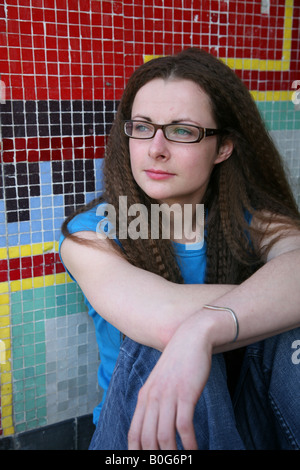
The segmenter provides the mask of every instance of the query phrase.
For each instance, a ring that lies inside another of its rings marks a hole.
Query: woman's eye
[[[171,129],[171,134],[174,136],[181,138],[190,138],[194,134],[192,129],[185,127],[173,127],[175,128]]]
[[[175,133],[179,135],[185,136],[186,135],[191,135],[191,131],[189,129],[185,128],[178,128],[174,130],[174,134]]]
[[[150,130],[149,126],[147,126],[143,124],[136,124],[134,128],[134,131],[140,133],[149,132]]]

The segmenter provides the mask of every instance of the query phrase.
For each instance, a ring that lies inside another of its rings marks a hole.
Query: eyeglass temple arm
[[[220,129],[215,129],[205,128],[205,137],[210,136],[224,132]]]

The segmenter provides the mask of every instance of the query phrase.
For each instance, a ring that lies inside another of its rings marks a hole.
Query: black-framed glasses
[[[219,134],[223,131],[219,129],[204,128],[193,125],[181,123],[175,123],[163,125],[156,124],[145,121],[132,120],[124,121],[124,133],[129,137],[135,139],[140,139],[144,140],[153,138],[155,135],[158,129],[161,129],[166,139],[173,142],[184,143],[196,143],[207,137]]]

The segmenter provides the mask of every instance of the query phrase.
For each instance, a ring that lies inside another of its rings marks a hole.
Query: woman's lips
[[[168,179],[174,176],[174,174],[173,173],[169,173],[161,170],[150,169],[145,171],[148,177],[155,180],[159,180]]]

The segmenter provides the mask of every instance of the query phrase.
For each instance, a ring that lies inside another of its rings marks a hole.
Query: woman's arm
[[[98,313],[110,323],[117,327],[123,334],[138,342],[162,351],[181,322],[199,310],[199,307],[230,291],[234,287],[227,285],[181,285],[170,282],[157,275],[148,272],[131,265],[115,250],[111,246],[107,240],[99,240],[94,232],[81,232],[76,234],[83,239],[97,241],[98,247],[76,243],[71,237],[64,240],[61,247],[61,254],[64,264],[76,280],[91,304]]]
[[[213,301],[214,305],[228,307],[234,310],[239,320],[240,328],[239,340],[235,343],[231,342],[236,332],[234,322],[227,311],[213,311],[200,308],[198,312],[187,319],[179,326],[163,351],[162,355],[139,394],[137,405],[129,433],[129,449],[176,449],[175,430],[179,431],[184,449],[198,449],[193,424],[194,409],[209,376],[212,354],[245,345],[300,325],[300,236],[296,233],[276,243],[271,250],[266,264],[246,281]]]
[[[215,346],[215,351],[218,351],[243,346],[290,329],[300,326],[300,233],[294,230],[274,244],[269,253],[265,264],[247,280],[224,295],[214,301],[214,305],[222,306],[231,308],[238,316],[240,329],[238,341],[234,345],[230,344],[225,348],[220,345],[222,341],[219,337],[219,344]],[[224,337],[224,345],[226,340]]]
[[[285,238],[275,244],[270,253],[266,264],[240,286],[218,285],[181,285],[172,283],[156,275],[130,265],[112,248],[107,240],[98,240],[94,232],[80,232],[79,236],[102,244],[103,249],[75,243],[71,238],[64,241],[61,248],[61,254],[64,262],[97,312],[126,335],[140,343],[162,350],[166,345],[180,324],[187,318],[196,313],[207,319],[216,319],[218,339],[215,340],[214,350],[218,351],[241,346],[299,325],[300,285],[300,237],[298,233]],[[229,342],[234,335],[234,325],[228,312],[212,312],[201,308],[205,303],[232,308],[238,316],[240,327],[239,341],[234,344]]]

